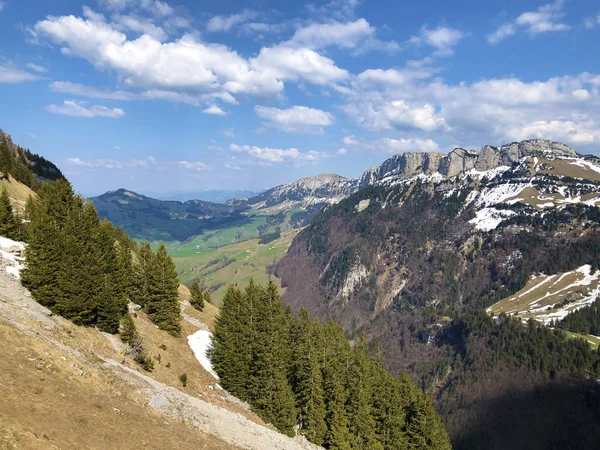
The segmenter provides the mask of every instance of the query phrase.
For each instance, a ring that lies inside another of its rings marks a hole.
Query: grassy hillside
[[[252,277],[257,283],[265,283],[270,279],[266,269],[280,259],[290,245],[299,230],[290,230],[282,233],[280,238],[266,244],[259,244],[259,239],[255,238],[219,247],[210,247],[203,242],[201,236],[192,242],[171,248],[170,254],[177,267],[182,282],[188,283],[195,279],[201,281],[206,287],[211,289],[213,302],[219,304],[226,290],[228,284],[235,283],[244,287]],[[233,230],[226,230],[222,236],[231,236]],[[223,238],[225,242],[230,238]]]
[[[29,196],[36,196],[33,190],[24,184],[18,181],[10,175],[6,176],[0,172],[0,189],[6,188],[9,196],[13,202],[13,206],[18,212],[22,212]]]

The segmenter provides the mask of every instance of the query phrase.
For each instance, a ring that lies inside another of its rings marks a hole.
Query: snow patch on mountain
[[[200,363],[204,369],[212,375],[218,380],[220,379],[213,368],[210,360],[207,355],[208,350],[212,347],[212,333],[205,330],[200,330],[188,337],[188,343],[196,358]]]

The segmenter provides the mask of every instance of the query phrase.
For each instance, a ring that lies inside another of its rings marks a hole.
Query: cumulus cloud
[[[345,141],[346,144],[358,150],[391,154],[395,154],[407,152],[439,152],[440,149],[437,143],[433,139],[410,138],[402,138],[398,139],[392,138],[381,138],[369,141],[358,140],[353,137],[349,140]]]
[[[331,155],[323,152],[312,151],[302,152],[295,148],[282,149],[278,148],[263,147],[244,145],[231,144],[229,149],[235,152],[245,154],[258,163],[264,165],[270,165],[284,163],[290,163],[297,166],[307,162],[315,162],[324,158],[331,157]]]
[[[295,46],[306,47],[312,49],[319,49],[331,46],[337,46],[343,48],[356,49],[360,52],[371,50],[389,51],[393,52],[399,50],[400,46],[394,41],[384,42],[379,40],[376,36],[377,29],[371,26],[363,17],[355,21],[345,22],[333,21],[325,23],[313,23],[298,29],[288,43],[291,46]]]
[[[295,48],[284,45],[262,48],[258,56],[251,60],[252,67],[257,70],[276,79],[295,82],[304,81],[314,84],[323,85],[342,81],[348,78],[349,74],[346,70],[338,68],[332,60],[308,48]]]
[[[357,76],[351,87],[341,95],[347,100],[341,109],[361,127],[377,132],[402,131],[405,138],[429,136],[435,138],[444,137],[448,140],[463,142],[502,143],[529,137],[544,137],[561,141],[576,146],[590,145],[599,142],[596,130],[600,129],[600,118],[597,113],[600,107],[600,75],[585,73],[575,76],[556,77],[547,80],[526,82],[513,77],[483,80],[473,83],[450,84],[439,78],[412,75],[408,67],[397,72],[379,71],[367,71]],[[344,146],[351,146],[350,142],[344,142]]]
[[[438,56],[449,56],[453,54],[453,47],[462,39],[467,35],[460,30],[442,26],[433,29],[430,29],[426,27],[422,27],[418,35],[414,35],[409,39],[409,43],[420,45],[426,44],[436,49],[434,54]]]
[[[219,15],[211,18],[207,25],[207,30],[211,32],[225,32],[229,31],[234,27],[241,24],[249,21],[257,17],[258,14],[254,11],[247,9],[239,13],[226,16]]]
[[[257,56],[249,60],[224,45],[207,43],[190,34],[170,42],[163,42],[142,30],[143,34],[135,39],[131,39],[114,23],[109,23],[100,17],[50,16],[34,25],[31,31],[35,38],[44,38],[61,47],[62,54],[85,59],[99,69],[116,71],[123,84],[149,92],[158,93],[175,98],[182,96],[188,101],[190,96],[196,99],[219,98],[234,103],[237,96],[277,96],[284,90],[284,82],[304,82],[321,85],[339,82],[349,77],[348,72],[336,66],[332,60],[307,47],[292,47],[285,45],[262,48]],[[127,22],[129,28],[135,27],[133,23]]]
[[[562,10],[564,2],[563,0],[557,0],[553,3],[547,4],[540,7],[535,11],[530,11],[522,13],[512,22],[504,24],[486,37],[490,44],[495,44],[509,37],[514,35],[519,31],[528,33],[531,37],[542,33],[563,31],[570,30],[570,26],[562,22],[564,15]]]
[[[125,113],[123,109],[117,108],[112,109],[98,105],[88,107],[83,103],[70,100],[66,100],[60,105],[52,104],[47,106],[46,108],[50,113],[76,117],[91,118],[99,117],[114,118],[121,118],[125,116]]]
[[[203,110],[203,112],[206,114],[212,115],[223,116],[227,115],[227,112],[223,110],[223,109],[216,105],[213,105]]]
[[[136,32],[140,34],[145,34],[159,41],[163,41],[167,38],[167,34],[164,29],[145,19],[134,15],[113,15],[112,18],[116,29]]]
[[[323,128],[334,124],[334,118],[331,113],[316,109],[303,106],[296,106],[286,109],[282,109],[257,105],[255,109],[256,114],[262,119],[265,126],[276,128],[291,133],[315,133],[319,134],[323,133]]]

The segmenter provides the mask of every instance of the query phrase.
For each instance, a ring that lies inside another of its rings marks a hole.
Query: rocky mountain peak
[[[363,173],[358,183],[359,187],[367,186],[390,176],[405,177],[410,177],[422,174],[426,175],[436,173],[449,177],[455,176],[470,170],[485,171],[501,166],[509,166],[526,156],[577,157],[577,153],[567,145],[546,139],[533,139],[503,145],[499,147],[488,145],[482,147],[480,151],[456,148],[447,154],[437,153],[408,152],[392,156],[381,165],[372,168]]]

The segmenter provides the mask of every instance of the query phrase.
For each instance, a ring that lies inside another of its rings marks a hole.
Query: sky
[[[600,2],[589,0],[557,0],[550,3],[528,0],[405,0],[331,0],[303,2],[220,0],[51,0],[0,0],[0,126],[16,143],[50,159],[60,167],[78,191],[88,196],[123,187],[142,193],[219,189],[260,190],[322,172],[354,177],[396,153],[408,151],[447,152],[458,146],[472,149],[532,138],[547,138],[566,143],[581,153],[600,154]]]

